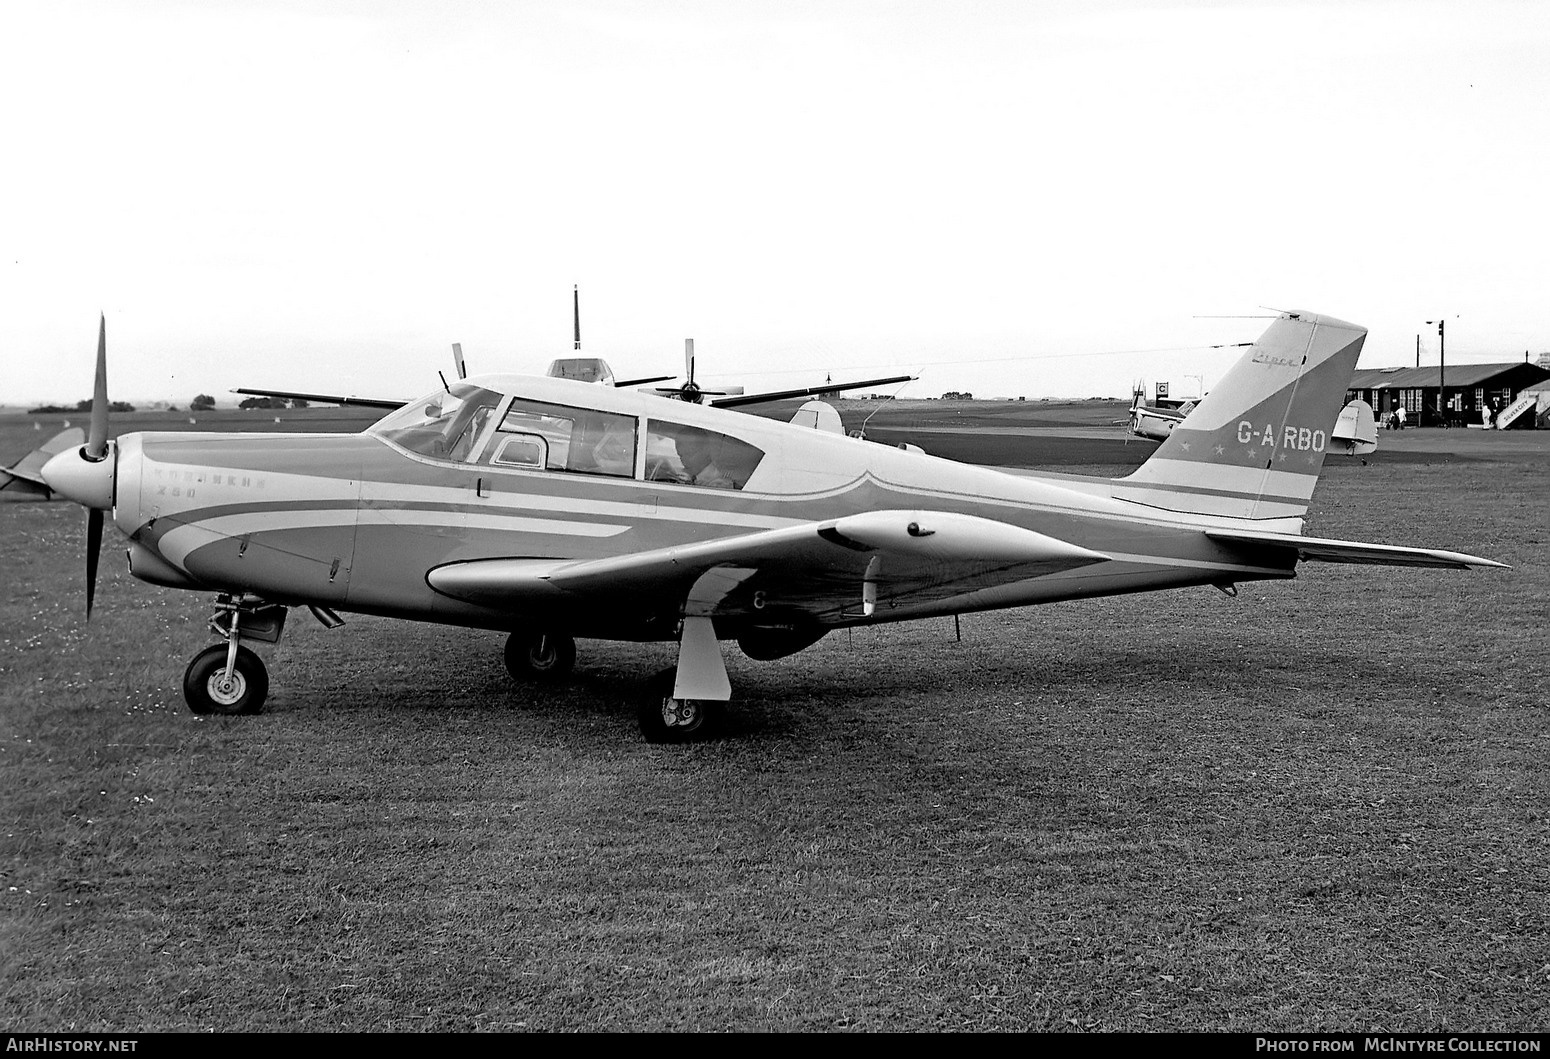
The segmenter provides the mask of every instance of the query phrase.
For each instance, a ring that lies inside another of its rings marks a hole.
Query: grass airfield
[[[633,715],[640,681],[673,660],[672,646],[581,642],[576,677],[553,690],[517,686],[504,674],[500,635],[358,617],[329,632],[298,611],[268,658],[273,692],[262,716],[195,718],[181,703],[182,668],[207,642],[208,599],[138,583],[126,574],[111,530],[91,626],[82,622],[82,513],[71,504],[0,504],[0,782],[0,1018],[10,1031],[298,1030],[948,1030],[1543,1031],[1550,1026],[1550,661],[1550,432],[1385,431],[1370,463],[1331,458],[1307,520],[1309,534],[1461,549],[1513,564],[1514,570],[1463,573],[1307,564],[1296,581],[1123,597],[964,617],[960,644],[949,619],[833,634],[804,653],[769,664],[728,653],[737,702],[724,739],[682,748],[641,742]],[[1124,416],[1123,402],[968,404],[896,402],[841,407],[872,438],[995,463],[1123,475],[1152,449],[1140,441],[1068,435]],[[185,429],[356,429],[374,416],[319,408],[296,412],[218,412]],[[0,417],[0,459],[7,463],[49,436],[58,417]],[[139,412],[114,418],[115,430],[165,428]]]

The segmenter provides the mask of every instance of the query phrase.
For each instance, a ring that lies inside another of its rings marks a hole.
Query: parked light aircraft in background
[[[1177,406],[1145,405],[1144,400],[1144,390],[1138,387],[1133,391],[1133,401],[1126,422],[1130,434],[1156,441],[1165,441],[1176,426],[1186,418],[1196,405],[1196,401],[1189,401]]]
[[[100,333],[91,426],[85,446],[55,456],[42,471],[50,487],[87,507],[87,614],[105,513],[127,538],[130,573],[154,584],[217,594],[213,630],[225,641],[198,653],[185,671],[184,695],[195,712],[251,713],[263,706],[269,676],[245,641],[275,642],[290,608],[304,606],[330,627],[350,612],[507,631],[506,665],[518,677],[556,677],[572,667],[575,638],[677,642],[677,664],[653,680],[638,719],[650,741],[702,737],[732,694],[719,642],[734,639],[749,657],[768,660],[800,651],[836,628],[1169,588],[1291,578],[1300,560],[1461,568],[1503,565],[1456,552],[1303,537],[1302,524],[1365,333],[1362,327],[1307,313],[1282,314],[1142,466],[1123,479],[1009,474],[850,438],[834,430],[764,419],[642,392],[545,377],[472,376],[395,410],[359,435],[130,433],[109,441],[105,325]]]
[[[0,501],[39,500],[51,500],[55,496],[40,472],[49,459],[61,452],[78,448],[87,439],[85,434],[79,427],[68,427],[8,467],[0,470]]]
[[[693,338],[685,339],[685,364],[684,381],[676,387],[655,390],[657,394],[696,404],[707,402],[719,407],[743,406],[801,397],[843,392],[847,390],[913,381],[917,376],[904,375],[749,395],[739,385],[722,390],[706,390],[696,381],[696,363]],[[546,372],[547,377],[621,388],[631,388],[676,379],[671,375],[618,380],[607,362],[601,358],[582,355],[579,303],[579,288],[573,288],[574,356],[552,360]],[[410,402],[399,399],[368,398],[237,387],[233,392],[242,395],[397,410]],[[462,381],[467,375],[461,343],[452,343],[456,376]]]

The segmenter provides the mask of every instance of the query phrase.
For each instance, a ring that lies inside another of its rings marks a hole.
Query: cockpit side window
[[[501,398],[501,394],[461,382],[445,390],[409,404],[385,417],[371,428],[372,432],[412,452],[439,459],[465,461],[474,455],[476,446]]]
[[[637,442],[637,421],[633,416],[514,399],[489,446],[491,464],[498,466],[520,466],[555,471],[623,477],[634,477]]]
[[[741,490],[765,456],[762,450],[737,438],[696,427],[652,420],[647,426],[646,480],[721,489]]]

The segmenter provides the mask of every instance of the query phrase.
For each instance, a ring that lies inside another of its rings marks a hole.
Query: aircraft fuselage
[[[1107,480],[1023,478],[797,426],[556,380],[520,380],[547,402],[598,402],[634,419],[638,439],[659,423],[715,428],[762,450],[764,459],[740,489],[700,487],[690,482],[650,479],[646,442],[616,476],[508,466],[492,461],[496,427],[487,425],[477,453],[455,459],[413,451],[378,433],[347,435],[128,434],[118,440],[114,521],[131,541],[131,569],[145,579],[195,589],[251,594],[275,602],[468,626],[511,629],[538,623],[589,638],[672,639],[683,601],[666,592],[602,614],[557,592],[533,611],[485,607],[439,592],[426,580],[430,570],[481,559],[589,560],[669,548],[873,511],[925,509],[991,518],[1105,553],[1112,561],[1007,583],[961,584],[939,597],[884,598],[868,615],[860,608],[861,586],[836,584],[826,598],[784,592],[777,572],[760,572],[747,588],[761,594],[761,613],[717,617],[719,634],[793,617],[829,628],[1132,591],[1292,576],[1286,560],[1256,559],[1204,538],[1201,519],[1110,498]]]

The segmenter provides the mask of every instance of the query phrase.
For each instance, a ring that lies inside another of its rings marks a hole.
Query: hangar
[[[1513,413],[1515,403],[1526,390],[1550,379],[1550,369],[1526,362],[1447,365],[1445,369],[1438,366],[1359,369],[1352,376],[1346,399],[1363,399],[1373,408],[1380,422],[1387,422],[1390,415],[1404,407],[1408,424],[1426,426],[1485,425],[1488,411],[1492,426],[1503,410]],[[1500,425],[1533,426],[1535,417],[1530,414],[1512,414],[1512,422]],[[1443,398],[1443,413],[1439,419],[1439,393]]]

